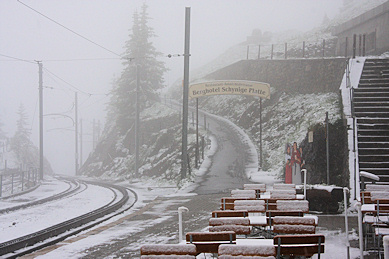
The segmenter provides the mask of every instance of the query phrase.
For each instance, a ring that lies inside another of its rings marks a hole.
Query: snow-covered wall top
[[[271,87],[275,87],[277,90],[284,91],[288,93],[297,93],[306,94],[317,93],[338,92],[346,66],[346,58],[334,58],[324,59],[301,59],[279,60],[242,60],[208,75],[205,79],[212,80],[227,80],[231,79],[238,80],[251,80],[269,83]]]

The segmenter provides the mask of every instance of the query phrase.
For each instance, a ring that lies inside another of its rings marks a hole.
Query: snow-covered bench
[[[243,190],[255,190],[256,194],[256,197],[257,199],[260,198],[261,194],[262,193],[266,192],[266,184],[244,184],[243,188],[245,189]]]
[[[282,211],[299,211],[304,213],[308,213],[309,211],[309,202],[306,200],[277,200],[276,204],[277,208],[277,210]]]
[[[186,240],[187,244],[194,244],[196,247],[197,254],[204,253],[218,253],[218,249],[221,244],[236,244],[236,233],[232,231],[226,231],[224,232],[190,232],[186,234]]]
[[[234,204],[235,200],[255,200],[255,198],[241,197],[224,197],[222,198],[221,199],[221,210],[234,210]]]
[[[389,192],[389,185],[385,184],[367,184],[365,190],[365,191],[369,192],[374,191],[385,191]]]
[[[276,252],[275,247],[272,245],[265,246],[265,245],[221,245],[219,246],[218,257],[219,259],[246,258],[244,257],[251,258],[264,258],[268,259],[275,258]]]
[[[210,218],[209,221],[209,231],[211,232],[232,231],[236,233],[238,235],[249,235],[251,232],[250,220],[246,217],[247,218],[237,217],[227,217],[223,218]]]
[[[299,256],[312,257],[314,254],[318,254],[318,259],[324,251],[324,245],[325,239],[324,235],[278,235],[273,238],[274,245],[276,248],[277,254],[277,258],[281,258],[281,256]]]
[[[274,184],[273,186],[273,190],[285,190],[296,189],[296,185],[294,184]]]
[[[314,218],[310,217],[274,217],[272,223],[273,221],[273,228],[272,232],[274,233],[285,234],[315,234],[316,226],[316,222]]]
[[[231,197],[236,198],[249,198],[256,199],[256,191],[254,190],[232,190],[231,193]]]
[[[279,200],[292,200],[296,199],[296,189],[278,189],[274,190],[271,190],[270,193],[270,199]]]
[[[248,211],[246,210],[221,210],[217,211],[213,211],[212,213],[212,217],[214,218],[229,217],[247,217],[248,215]]]
[[[266,205],[264,200],[235,200],[234,203],[234,210],[247,210],[248,212],[261,213],[262,213],[266,211]]]
[[[152,245],[143,245],[140,250],[141,250],[141,259],[161,258],[168,259],[178,258],[187,259],[195,259],[197,254],[196,247],[194,244],[154,244]]]

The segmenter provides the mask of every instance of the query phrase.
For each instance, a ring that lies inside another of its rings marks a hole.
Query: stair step
[[[367,130],[371,129],[376,130],[388,130],[389,132],[389,125],[387,124],[357,124],[358,131],[363,130]]]
[[[360,82],[359,81],[358,88],[369,87],[381,87],[385,88],[389,87],[389,82],[362,82],[364,83]]]
[[[371,91],[368,89],[363,89],[363,88],[359,90],[354,91],[353,96],[356,97],[372,97],[376,96],[380,97],[381,96],[385,96],[385,97],[389,95],[389,86],[387,89],[379,91]]]
[[[383,113],[387,113],[389,116],[389,107],[372,107],[366,106],[368,107],[361,107],[357,106],[355,107],[354,108],[354,112],[355,114],[362,113],[376,113],[380,114]]]
[[[389,118],[357,118],[357,124],[385,124],[385,125],[389,124]]]
[[[389,98],[388,96],[354,96],[353,99],[354,102],[386,102],[388,103]]]
[[[360,143],[358,140],[358,147],[361,149],[372,149],[373,152],[376,149],[385,149],[389,151],[389,142],[365,142],[361,141]]]
[[[359,170],[362,171],[366,171],[374,174],[380,177],[381,179],[381,176],[379,175],[385,176],[389,176],[389,168],[375,168],[363,167],[359,167]]]
[[[389,154],[389,150],[382,149],[368,148],[359,148],[358,150],[358,154],[361,155],[377,155],[382,154],[380,155]]]
[[[389,170],[389,162],[363,162],[359,161],[359,167],[366,168],[366,167],[370,168],[379,169],[384,169]]]
[[[385,79],[389,80],[389,73],[372,73],[370,74],[362,74],[360,78],[361,79],[365,80],[375,78]]]
[[[389,140],[389,136],[371,136],[365,135],[367,136],[358,136],[358,141],[367,142],[388,142]]]
[[[387,112],[356,112],[354,113],[356,117],[363,117],[380,118],[389,118],[389,113]]]
[[[384,87],[381,87],[377,86],[379,87],[367,86],[360,86],[357,88],[352,88],[354,89],[354,93],[357,92],[367,92],[365,91],[374,92],[386,92],[388,88],[389,87],[382,86]]]
[[[373,155],[359,155],[359,161],[360,163],[367,162],[382,162],[389,161],[389,154],[377,154]]]
[[[367,107],[372,108],[372,107],[381,108],[381,107],[384,108],[389,107],[389,103],[381,102],[354,102],[353,105],[354,108],[365,108],[363,107],[369,108]]]
[[[385,130],[379,130],[363,129],[359,129],[358,132],[358,137],[363,136],[389,136],[389,131],[384,129]]]
[[[360,79],[359,83],[386,83],[387,81],[387,79],[383,78],[367,78],[365,79]]]

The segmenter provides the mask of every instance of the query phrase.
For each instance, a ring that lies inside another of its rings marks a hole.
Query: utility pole
[[[140,106],[139,102],[140,74],[140,67],[138,63],[136,66],[136,111],[135,130],[135,177],[138,177],[139,175],[139,136],[139,120]]]
[[[329,166],[329,123],[328,112],[326,112],[326,117],[325,121],[326,125],[326,157],[327,173],[327,182],[328,186],[330,184],[329,179],[329,171],[330,173]]]
[[[40,176],[40,180],[43,180],[44,170],[44,166],[43,147],[43,78],[42,63],[41,61],[37,61],[39,69],[39,147],[40,155],[39,153],[40,159],[40,172],[39,170]]]
[[[195,167],[198,168],[199,166],[199,133],[199,102],[197,97],[196,100],[196,141],[195,158]]]
[[[187,178],[186,177],[188,167],[187,162],[187,146],[188,138],[187,140],[188,130],[188,105],[189,83],[189,68],[190,46],[190,7],[186,7],[185,18],[185,40],[184,63],[184,74],[183,97],[183,109],[182,132],[182,146],[181,169],[181,179]]]
[[[82,167],[83,161],[83,134],[82,119],[80,119],[80,167]]]
[[[263,153],[262,148],[262,100],[260,97],[260,114],[259,112],[260,120],[260,167],[262,170],[263,166],[263,156],[262,151]]]
[[[92,132],[92,146],[94,151],[95,147],[95,138],[96,140],[95,135],[96,135],[95,132],[96,125],[95,124],[95,119],[93,119]]]
[[[75,175],[78,175],[78,166],[79,168],[78,159],[78,99],[77,92],[75,92]]]

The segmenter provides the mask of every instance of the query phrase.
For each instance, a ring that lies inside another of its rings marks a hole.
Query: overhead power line
[[[35,65],[36,63],[36,62],[31,60],[27,60],[15,57],[2,54],[0,54],[0,56],[10,58],[15,60],[24,62],[31,63]]]
[[[65,29],[80,37],[89,42],[111,53],[119,57],[123,57],[121,55],[95,42],[77,32],[58,22],[44,14],[35,9],[28,5],[24,3],[19,0],[16,0],[20,3],[26,7],[37,13],[47,19]]]
[[[44,70],[50,74],[63,82],[77,91],[87,95],[89,96],[96,95],[106,95],[108,94],[104,94],[90,93],[82,90],[70,83],[63,79],[46,68],[43,68]]]

